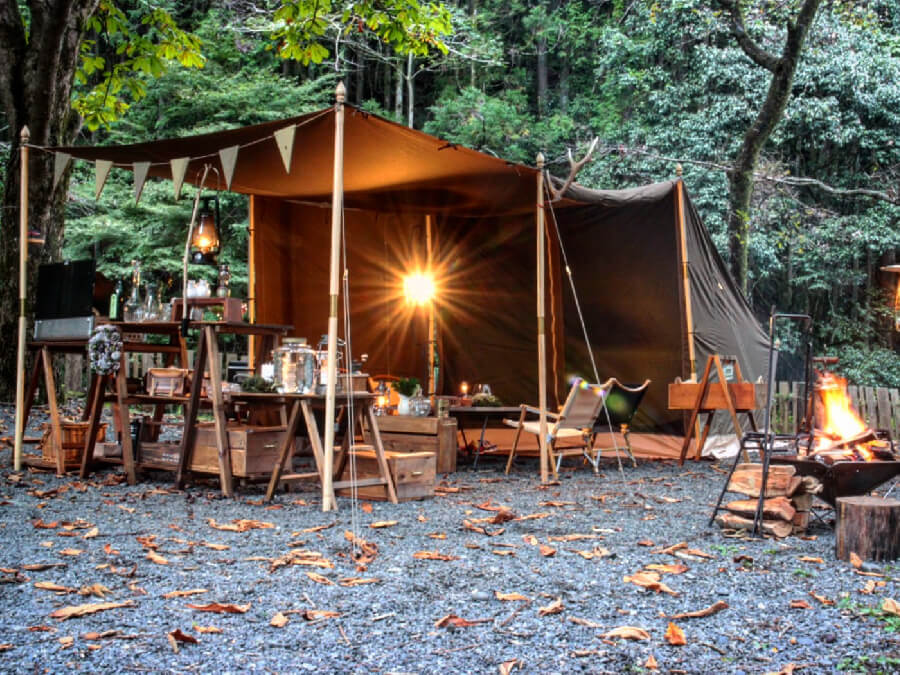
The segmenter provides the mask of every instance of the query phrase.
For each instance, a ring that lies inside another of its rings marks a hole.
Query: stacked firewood
[[[823,485],[813,476],[797,476],[795,467],[790,465],[770,465],[763,508],[763,516],[760,528],[762,532],[781,538],[794,534],[803,534],[808,524],[813,495],[821,491]],[[728,492],[739,493],[747,497],[729,502],[723,506],[724,510],[717,515],[716,520],[722,528],[752,530],[760,493],[762,489],[762,465],[757,463],[745,463],[737,466],[727,488]]]

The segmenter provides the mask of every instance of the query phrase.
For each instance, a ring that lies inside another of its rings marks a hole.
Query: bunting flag
[[[67,153],[55,152],[54,163],[53,188],[55,189],[57,186],[71,159],[71,155]]]
[[[219,154],[227,189],[230,190],[232,180],[240,146],[235,145],[230,147],[219,150]]]
[[[278,130],[274,132],[274,137],[279,150],[287,173],[290,173],[291,167],[292,152],[293,148],[296,126],[291,124],[291,126]]]
[[[95,199],[99,199],[105,185],[109,172],[113,165],[113,162],[108,160],[96,160],[95,165],[96,170],[95,183]]]
[[[174,191],[174,196],[176,201],[180,198],[180,194],[184,178],[190,159],[186,157],[185,158],[181,158],[170,160],[171,171]]]
[[[139,202],[142,193],[143,187],[147,177],[150,166],[150,162],[133,162],[134,184],[135,205]]]

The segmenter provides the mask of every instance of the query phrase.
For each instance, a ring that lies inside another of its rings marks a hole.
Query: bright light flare
[[[866,425],[853,409],[846,389],[847,385],[844,379],[832,374],[826,374],[822,379],[820,394],[823,407],[823,431],[833,437],[845,439],[854,437],[866,431]]]
[[[423,306],[433,301],[436,294],[436,288],[434,279],[430,274],[419,272],[406,276],[403,281],[403,288],[404,296],[408,304],[414,304],[418,306]]]

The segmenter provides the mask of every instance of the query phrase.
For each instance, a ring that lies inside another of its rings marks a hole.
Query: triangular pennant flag
[[[238,154],[239,146],[232,146],[230,147],[219,150],[219,154],[224,174],[226,184],[226,188],[230,190],[230,187],[234,172]]]
[[[133,164],[134,182],[134,187],[135,203],[137,204],[141,196],[143,187],[150,167],[150,162],[136,162]]]
[[[179,200],[184,177],[190,160],[189,158],[177,158],[170,161],[171,170],[173,183],[175,200]]]
[[[292,125],[274,132],[274,137],[279,149],[287,173],[290,173],[292,153],[296,127],[295,125]]]
[[[55,189],[61,177],[65,171],[71,158],[71,154],[56,151],[54,159],[54,165],[53,188]]]
[[[95,184],[95,199],[99,199],[106,182],[109,172],[113,165],[113,161],[103,160],[96,160],[95,165],[96,169]]]

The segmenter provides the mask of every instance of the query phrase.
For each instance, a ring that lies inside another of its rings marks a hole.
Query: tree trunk
[[[736,0],[718,0],[730,12],[733,34],[743,51],[758,65],[770,71],[772,76],[766,97],[755,119],[745,133],[742,144],[729,177],[729,211],[727,220],[731,271],[735,280],[746,294],[747,288],[748,258],[750,230],[750,209],[753,190],[753,176],[761,149],[782,117],[791,94],[792,83],[806,37],[822,0],[804,0],[792,23],[787,26],[785,43],[780,57],[776,57],[760,48],[745,31],[742,9]]]
[[[547,49],[547,45],[546,38],[540,37],[537,42],[537,62],[536,75],[537,97],[537,113],[538,117],[543,117],[545,111],[548,91],[549,87],[548,78]]]
[[[412,129],[414,125],[414,57],[412,53],[409,53],[407,59],[406,79],[407,91],[407,126]]]
[[[17,3],[6,1],[0,8],[0,100],[12,140],[5,162],[6,175],[0,220],[0,344],[10,347],[16,344],[18,309],[19,196],[20,192],[19,133],[23,126],[29,126],[31,144],[41,146],[71,144],[77,132],[79,121],[70,106],[71,94],[85,20],[97,9],[100,0],[54,0],[40,3],[30,3],[31,18],[27,40]],[[29,165],[29,230],[39,230],[47,242],[42,248],[30,250],[29,273],[29,288],[33,290],[37,264],[59,258],[63,240],[64,206],[68,180],[67,174],[53,189],[54,155],[32,149]],[[16,358],[14,349],[8,347],[0,357],[0,400],[12,400],[15,389]]]
[[[403,116],[403,96],[404,70],[402,64],[399,64],[396,69],[395,88],[394,111],[395,120],[399,122]]]

